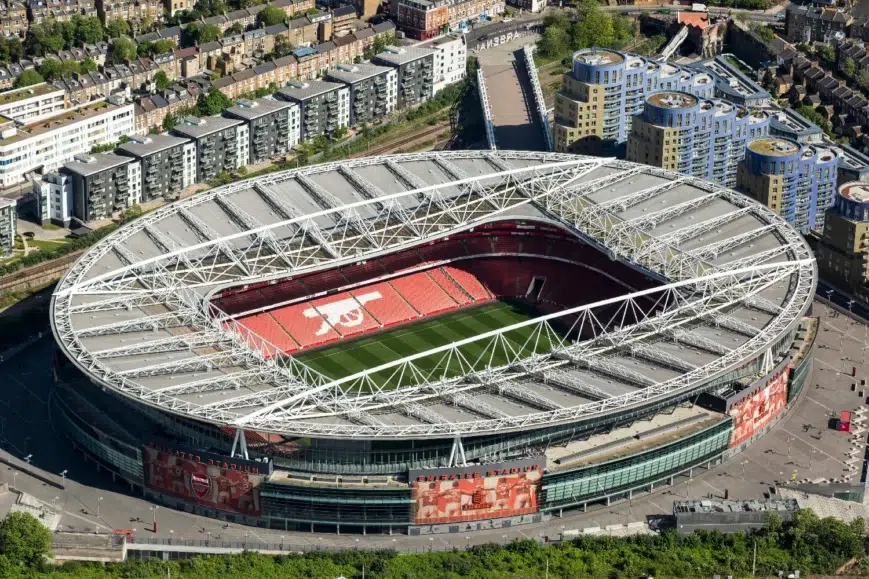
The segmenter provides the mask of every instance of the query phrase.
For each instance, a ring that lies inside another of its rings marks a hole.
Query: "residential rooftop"
[[[327,75],[328,78],[349,84],[357,82],[379,75],[387,73],[393,70],[392,68],[368,63],[360,63],[351,65],[338,65],[335,69],[330,69]]]
[[[133,137],[130,141],[119,146],[115,151],[121,151],[135,157],[144,157],[191,141],[187,138],[168,135],[149,135],[145,137]]]
[[[292,82],[277,92],[276,95],[294,101],[302,101],[329,92],[346,88],[345,84],[316,80],[300,83]]]
[[[27,99],[55,92],[63,92],[55,86],[45,83],[38,84],[0,93],[0,106]]]
[[[132,162],[132,158],[118,155],[111,153],[104,153],[91,155],[87,154],[75,156],[73,161],[68,162],[64,164],[64,168],[69,171],[85,177],[95,174]]]
[[[241,99],[237,100],[237,105],[226,110],[225,113],[235,117],[247,120],[251,120],[282,110],[289,108],[294,105],[290,103],[273,99],[260,98],[255,100]]]
[[[100,101],[74,110],[67,110],[58,115],[40,121],[31,125],[15,127],[15,133],[0,140],[0,146],[6,145],[44,134],[64,126],[84,121],[90,118],[121,109],[123,107],[104,101]],[[1,122],[6,117],[0,117]]]
[[[245,121],[220,116],[202,117],[186,117],[173,128],[173,132],[196,139],[242,124]]]

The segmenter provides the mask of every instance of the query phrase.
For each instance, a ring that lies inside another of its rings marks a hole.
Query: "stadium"
[[[52,328],[56,342],[52,417],[74,446],[110,478],[157,503],[230,521],[274,529],[318,532],[409,533],[461,532],[518,525],[655,490],[726,459],[766,432],[786,411],[808,375],[816,326],[809,316],[817,276],[812,252],[798,233],[769,209],[729,189],[657,168],[609,159],[534,152],[455,151],[376,157],[274,173],[221,186],[161,208],[123,226],[86,252],[59,283],[52,298]]]

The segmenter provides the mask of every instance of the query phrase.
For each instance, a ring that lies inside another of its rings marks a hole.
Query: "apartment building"
[[[218,116],[200,118],[191,116],[185,118],[173,129],[172,134],[190,139],[196,143],[196,183],[211,181],[223,172],[231,172],[249,164],[249,150],[250,152],[248,125],[243,120]]]
[[[855,181],[869,181],[869,156],[848,145],[842,144],[837,144],[831,148],[839,158],[837,170],[837,184],[842,185],[848,182]]]
[[[659,91],[685,92],[707,100],[715,95],[713,79],[708,73],[650,60],[634,54],[600,49],[584,49],[573,54],[573,69],[564,74],[564,88],[556,94],[553,134],[556,151],[589,154],[619,154],[626,143],[633,118],[643,110],[646,95]]]
[[[434,64],[433,71],[434,79],[433,90],[435,94],[447,86],[465,79],[467,67],[467,49],[464,34],[450,34],[419,45],[422,47],[434,50]]]
[[[350,115],[349,124],[354,127],[364,123],[371,123],[387,116],[395,110],[397,99],[397,71],[393,68],[364,63],[350,65],[340,65],[328,73],[327,79],[348,85],[350,97]]]
[[[8,38],[15,37],[23,37],[27,31],[29,26],[26,6],[21,2],[10,0],[6,0],[0,7],[0,30],[4,36]]]
[[[29,20],[35,24],[40,24],[48,20],[52,20],[60,22],[67,22],[71,20],[73,16],[78,15],[84,16],[94,14],[95,8],[94,0],[29,0],[27,8],[29,13]]]
[[[276,93],[275,97],[281,100],[298,104],[301,123],[300,136],[301,141],[310,140],[322,135],[326,135],[343,126],[350,126],[350,88],[340,83],[313,80],[305,83],[291,82],[287,86]]]
[[[627,144],[627,160],[656,166],[701,178],[728,187],[736,186],[738,163],[744,158],[747,141],[768,135],[770,116],[762,111],[751,111],[732,103],[715,99],[701,99],[688,92],[656,92],[646,98],[643,112],[634,118]]]
[[[783,109],[769,109],[770,119],[770,135],[796,141],[802,144],[819,144],[823,142],[824,134],[820,128],[792,109],[787,108]]]
[[[67,108],[67,93],[63,90],[45,83],[0,93],[0,116],[8,118],[25,124],[35,122],[56,115]]]
[[[869,222],[869,183],[860,181],[844,183],[839,188],[833,205],[826,210],[826,218],[821,239],[818,244],[816,252],[819,271],[824,279],[864,300],[869,298]]]
[[[16,234],[17,222],[17,201],[14,199],[0,198],[0,253],[6,255],[11,254],[14,248],[14,239]]]
[[[691,68],[708,74],[713,77],[715,85],[715,96],[746,107],[757,107],[769,105],[773,100],[772,95],[747,76],[724,56],[717,57],[692,64]]]
[[[833,203],[837,177],[838,156],[831,150],[823,147],[802,145],[794,141],[773,137],[768,137],[754,140],[748,144],[744,160],[740,163],[737,175],[737,187],[746,194],[769,207],[801,232],[806,233],[811,230],[822,231],[824,227],[825,211]]]
[[[97,13],[104,22],[112,20],[124,20],[130,23],[135,29],[137,25],[146,19],[150,19],[155,22],[162,22],[164,13],[164,5],[162,0],[96,0]]]
[[[377,0],[352,0],[350,3],[354,8],[359,18],[366,21],[377,14],[377,11],[381,3]]]
[[[402,109],[419,104],[430,99],[434,93],[434,60],[435,50],[414,46],[412,47],[388,47],[373,58],[373,63],[394,68],[397,73],[398,90],[397,99],[397,108]]]
[[[106,218],[135,204],[141,202],[141,165],[131,158],[108,153],[97,155],[76,155],[73,160],[63,165],[58,172],[69,177],[66,184],[72,191],[71,216],[62,216],[63,223],[68,224],[72,217],[83,223]],[[47,201],[50,214],[55,212],[51,205],[56,204],[58,195],[65,196],[64,192],[55,191],[53,196],[49,195]]]
[[[224,116],[241,120],[248,124],[249,144],[249,163],[258,163],[286,153],[299,142],[300,136],[299,108],[298,104],[272,99],[263,98],[255,100],[240,99],[236,106],[226,110]]]
[[[393,0],[391,11],[399,30],[405,33],[408,37],[418,40],[426,40],[448,32],[450,25],[450,10],[447,0]]]
[[[49,171],[57,168],[77,155],[89,152],[93,146],[117,142],[121,136],[133,134],[134,128],[133,104],[115,103],[101,101],[75,110],[68,110],[30,125],[22,126],[11,120],[0,125],[0,186],[5,187],[25,181],[28,174],[34,171]]]
[[[197,182],[197,144],[194,140],[168,135],[149,135],[144,137],[134,136],[130,141],[119,146],[115,152],[119,155],[131,158],[141,165],[141,197],[144,202],[160,199],[170,200],[179,198],[182,190]]]
[[[338,37],[345,35],[355,29],[355,24],[357,16],[356,9],[350,5],[342,5],[332,10],[332,16],[333,36]]]
[[[855,19],[851,15],[836,8],[807,5],[792,4],[786,8],[785,21],[785,35],[789,41],[796,43],[804,42],[808,43],[816,41],[827,42],[836,33],[845,33]]]

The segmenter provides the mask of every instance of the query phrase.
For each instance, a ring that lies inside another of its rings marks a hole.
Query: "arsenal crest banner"
[[[249,468],[241,468],[237,465],[213,460],[206,461],[198,460],[198,456],[176,452],[154,445],[143,447],[143,460],[146,485],[151,489],[212,508],[254,516],[261,515],[260,492],[259,488],[266,475],[251,472]]]

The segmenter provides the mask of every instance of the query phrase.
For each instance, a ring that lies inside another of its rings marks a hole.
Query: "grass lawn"
[[[376,366],[529,319],[535,315],[533,311],[502,302],[495,302],[462,310],[346,342],[329,346],[293,357],[329,377],[336,379]],[[461,346],[461,351],[467,362],[475,369],[501,365],[507,360],[508,354],[504,344],[488,339]],[[522,348],[526,341],[536,330],[532,326],[509,332],[504,335],[512,348],[524,356],[532,354],[535,347],[538,352],[549,351],[553,345],[544,335],[535,345]],[[443,352],[416,360],[415,365],[423,371],[447,371],[451,376],[465,373],[470,369],[454,358],[448,360]],[[405,374],[403,378],[394,375],[394,368],[379,375],[375,381],[386,381],[394,387],[416,383],[417,379]]]
[[[41,249],[46,249],[51,250],[56,248],[69,242],[69,239],[61,238],[56,240],[47,240],[29,239],[27,242],[29,247],[37,247]]]

